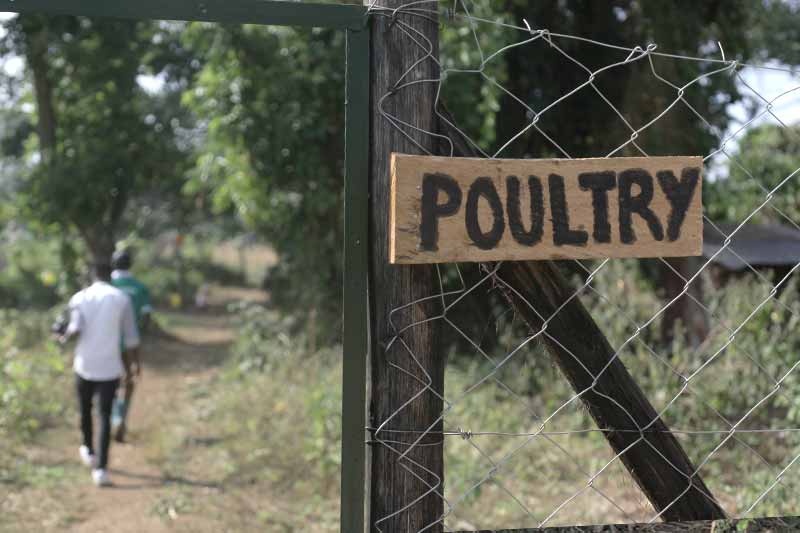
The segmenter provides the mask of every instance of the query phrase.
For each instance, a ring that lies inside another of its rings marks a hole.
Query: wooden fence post
[[[388,11],[404,5],[408,0],[377,0],[372,18],[371,47],[370,225],[371,266],[370,295],[371,353],[369,415],[371,428],[418,430],[430,428],[434,434],[424,436],[404,459],[399,457],[420,434],[372,431],[370,454],[370,497],[369,522],[372,531],[394,532],[417,531],[441,518],[443,511],[443,448],[440,417],[443,407],[444,371],[445,361],[439,347],[438,321],[423,322],[402,333],[401,340],[390,342],[396,332],[390,326],[390,314],[396,308],[435,294],[438,289],[435,269],[430,266],[393,266],[388,261],[390,158],[392,152],[421,153],[420,146],[433,152],[434,138],[423,132],[437,129],[434,108],[436,84],[426,81],[394,90],[396,82],[437,79],[439,72],[438,65],[430,58],[418,61],[427,54],[418,43],[430,41],[432,58],[438,58],[438,27],[435,15],[428,13],[423,17],[410,13]],[[441,304],[435,300],[415,305],[395,314],[391,319],[397,327],[426,320],[441,312]],[[381,108],[386,112],[421,131],[393,124],[381,114]],[[441,532],[443,527],[439,524],[425,531]]]

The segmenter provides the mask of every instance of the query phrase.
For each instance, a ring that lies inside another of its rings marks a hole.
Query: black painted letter
[[[620,238],[623,244],[630,244],[636,241],[636,238],[632,223],[632,214],[636,213],[645,220],[655,240],[662,241],[664,236],[662,226],[656,215],[649,207],[654,192],[653,177],[643,169],[632,169],[621,172],[619,176],[619,222]],[[634,184],[639,186],[641,192],[636,196],[631,196],[632,188]]]
[[[586,246],[588,239],[588,232],[581,230],[574,230],[569,228],[569,216],[565,193],[564,177],[551,173],[548,178],[549,184],[550,204],[552,216],[553,230],[553,241],[556,246],[566,245],[581,246]]]
[[[423,176],[422,191],[420,239],[420,249],[428,251],[438,251],[438,218],[454,215],[459,209],[462,199],[462,193],[455,179],[448,175],[440,173],[431,174],[427,173]],[[447,193],[447,202],[439,203],[439,190]]]
[[[472,184],[468,193],[465,217],[466,228],[469,236],[473,242],[478,248],[486,250],[494,248],[501,240],[505,227],[502,203],[492,180],[487,177],[479,177]],[[486,233],[481,231],[478,215],[478,204],[481,197],[486,199],[492,211],[493,221],[491,229]]]
[[[522,245],[531,246],[540,242],[543,234],[543,191],[540,179],[535,176],[529,176],[528,183],[530,198],[530,211],[531,229],[527,232],[522,221],[520,198],[520,183],[517,176],[508,176],[506,180],[508,221],[511,232],[516,242]]]
[[[608,191],[613,189],[616,185],[616,174],[612,171],[606,171],[602,172],[592,172],[579,174],[578,178],[581,189],[592,191],[592,201],[594,217],[593,239],[599,243],[607,243],[611,242],[611,227],[609,222],[608,205]]]
[[[657,177],[660,185],[671,205],[671,209],[668,219],[667,236],[670,241],[676,241],[680,236],[680,230],[699,180],[700,169],[696,167],[688,167],[682,169],[680,183],[677,179],[672,171],[661,171],[657,172]]]

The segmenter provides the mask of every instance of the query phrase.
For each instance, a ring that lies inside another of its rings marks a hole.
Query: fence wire
[[[442,498],[444,513],[421,529],[472,530],[483,528],[540,527],[564,524],[659,521],[670,506],[656,512],[622,466],[621,457],[634,446],[651,445],[645,435],[657,421],[636,428],[639,438],[621,453],[613,453],[599,429],[579,404],[617,358],[628,368],[695,465],[678,500],[700,475],[729,515],[741,517],[800,514],[798,463],[800,459],[800,336],[794,333],[800,322],[800,307],[794,275],[800,263],[766,272],[736,243],[765,227],[764,221],[800,232],[791,212],[800,167],[783,176],[765,176],[763,167],[741,157],[740,142],[749,131],[770,126],[796,138],[798,130],[780,117],[785,102],[800,104],[800,82],[776,95],[763,95],[743,73],[774,71],[793,76],[792,71],[776,64],[748,65],[726,58],[721,44],[715,57],[692,57],[664,52],[655,44],[626,47],[534,27],[525,20],[510,23],[473,16],[467,1],[442,2],[431,0],[410,2],[395,10],[371,5],[371,15],[391,19],[393,30],[414,42],[420,57],[377,103],[384,119],[427,154],[428,150],[414,139],[420,132],[448,145],[451,156],[455,154],[453,142],[440,132],[425,131],[385,111],[384,102],[416,84],[434,84],[439,97],[454,74],[479,77],[483,86],[515,101],[526,114],[525,126],[491,150],[445,114],[439,116],[486,158],[504,157],[513,145],[532,135],[542,136],[550,152],[565,159],[573,156],[547,129],[542,118],[557,117],[577,92],[590,91],[617,117],[627,136],[609,151],[581,156],[649,155],[640,139],[678,108],[717,137],[716,147],[704,156],[706,179],[723,185],[734,171],[758,194],[740,198],[742,203],[755,200],[746,215],[723,223],[704,213],[707,246],[703,257],[685,264],[670,259],[578,261],[563,266],[576,286],[568,301],[579,297],[616,350],[600,373],[589,373],[594,383],[586,390],[572,390],[550,362],[540,340],[564,346],[547,328],[566,303],[550,316],[539,316],[542,326],[532,332],[499,294],[515,290],[499,273],[501,266],[438,265],[439,290],[425,298],[407,303],[391,312],[392,340],[403,359],[393,366],[416,380],[420,388],[390,416],[370,428],[372,444],[391,450],[400,465],[429,488],[426,494],[409,494],[406,506],[387,516],[372,517],[375,529],[389,531],[385,526],[432,494]],[[487,66],[516,47],[583,70],[586,80],[537,110],[488,71]],[[671,98],[648,118],[625,112],[624,103],[606,95],[597,81],[601,74],[644,63],[652,80],[668,89]],[[737,88],[758,107],[734,126],[722,131],[688,97],[692,90],[726,76],[734,78]],[[432,321],[438,322],[450,346],[445,391],[433,390],[429,374],[403,339],[405,334]],[[480,57],[476,65],[460,68],[444,65],[434,53],[437,48],[413,27],[410,20],[436,18],[459,29]],[[435,425],[395,429],[392,420],[425,394],[437,395],[445,405]],[[435,445],[444,439],[445,477],[431,484],[432,472],[411,458],[416,447]],[[592,69],[567,51],[566,41],[620,52],[620,60]],[[664,59],[696,65],[696,75],[684,80],[669,79],[658,68]],[[497,50],[485,50],[481,33],[489,26],[502,28],[516,39]],[[404,323],[405,310],[434,301],[441,311],[420,323]],[[414,68],[427,61],[435,61],[441,75],[436,79],[418,79]],[[680,307],[682,320],[665,339],[664,321]],[[674,291],[659,290],[655,272],[673,277]],[[488,314],[476,312],[476,299],[492,302]],[[699,333],[692,337],[689,314],[699,318]],[[732,261],[739,265],[732,276],[723,268]],[[534,301],[524,303],[539,315]],[[443,421],[444,431],[432,429]]]

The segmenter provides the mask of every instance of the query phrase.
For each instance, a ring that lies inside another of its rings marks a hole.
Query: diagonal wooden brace
[[[604,434],[613,449],[656,510],[668,521],[708,520],[724,518],[725,514],[700,476],[678,441],[659,416],[578,298],[570,298],[574,292],[553,262],[506,262],[500,266],[497,276],[506,287],[505,294],[518,314],[537,332],[544,326],[541,317],[548,318],[546,333],[542,338],[547,350],[580,398],[599,428],[606,430]]]

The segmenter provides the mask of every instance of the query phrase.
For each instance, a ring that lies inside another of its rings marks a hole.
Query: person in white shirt
[[[110,284],[111,265],[95,265],[94,270],[94,281],[92,285],[74,295],[69,302],[70,320],[66,333],[59,339],[63,344],[73,336],[78,335],[73,367],[76,377],[76,386],[80,410],[83,444],[79,450],[82,461],[93,468],[92,477],[97,486],[111,485],[107,470],[110,443],[112,403],[122,376],[129,380],[141,370],[131,364],[140,341],[133,308],[128,295]],[[95,457],[93,439],[92,402],[96,393],[99,398],[100,432],[99,437],[99,454]]]

